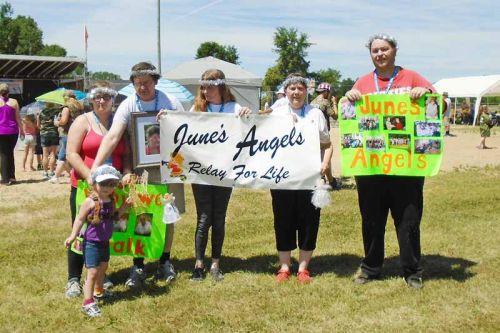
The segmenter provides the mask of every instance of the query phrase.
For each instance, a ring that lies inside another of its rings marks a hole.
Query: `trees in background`
[[[212,41],[202,43],[198,48],[195,58],[197,59],[212,56],[221,60],[229,62],[235,64],[240,64],[238,52],[235,46],[231,45],[222,45]]]
[[[14,12],[10,3],[5,2],[0,5],[0,53],[4,54],[25,55],[61,56],[66,56],[66,50],[62,47],[56,44],[48,45],[44,45],[42,39],[43,33],[38,26],[37,22],[32,17],[19,15],[15,17],[13,16]]]
[[[315,80],[316,84],[323,82],[329,83],[332,87],[333,93],[338,97],[343,96],[346,91],[350,90],[355,81],[349,78],[343,79],[340,71],[333,68],[322,69],[317,71],[309,71],[309,67],[310,63],[307,59],[307,49],[312,45],[307,34],[298,32],[297,28],[292,28],[278,27],[274,34],[274,46],[273,50],[278,56],[275,65],[269,68],[266,72],[263,82],[262,90],[265,92],[276,91],[283,81],[290,73],[299,72],[307,77]],[[270,102],[273,97],[268,94],[264,94],[263,98],[263,102]]]

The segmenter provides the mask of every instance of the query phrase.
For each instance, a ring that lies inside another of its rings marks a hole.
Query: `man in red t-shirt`
[[[363,284],[377,278],[381,275],[384,258],[384,237],[388,214],[390,209],[395,224],[400,251],[400,260],[403,271],[403,276],[408,286],[418,289],[422,287],[422,268],[420,264],[421,251],[420,244],[420,225],[423,208],[423,193],[424,177],[416,177],[385,175],[375,175],[371,176],[355,176],[357,186],[359,205],[362,218],[362,230],[365,256],[353,281],[358,284]],[[397,51],[397,42],[393,37],[383,34],[378,34],[370,38],[367,44],[375,70],[359,78],[351,90],[346,93],[346,97],[352,101],[360,100],[363,94],[409,94],[412,99],[417,99],[427,93],[435,91],[430,82],[414,71],[394,65]]]

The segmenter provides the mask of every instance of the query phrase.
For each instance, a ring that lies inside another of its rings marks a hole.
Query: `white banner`
[[[313,189],[320,176],[320,149],[318,129],[311,123],[301,120],[295,123],[291,115],[251,115],[247,117],[239,117],[233,114],[208,113],[204,112],[170,112],[160,120],[161,138],[161,175],[163,183],[193,183],[232,187],[279,189]]]

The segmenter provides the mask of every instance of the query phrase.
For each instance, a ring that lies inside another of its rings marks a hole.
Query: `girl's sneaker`
[[[101,311],[97,304],[94,302],[89,304],[81,306],[81,311],[91,318],[101,316]]]
[[[104,290],[104,291],[100,293],[94,293],[94,300],[95,300],[99,302],[106,301],[112,299],[114,295],[113,294],[113,293],[105,289]]]

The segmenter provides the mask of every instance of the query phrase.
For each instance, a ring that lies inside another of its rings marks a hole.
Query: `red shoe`
[[[277,272],[276,277],[275,276],[277,282],[284,282],[288,280],[290,276],[291,275],[290,270],[282,268]]]
[[[302,271],[301,271],[297,273],[297,277],[299,282],[303,284],[307,284],[311,282],[312,282],[312,277],[311,279],[310,274],[308,270],[307,269]]]

